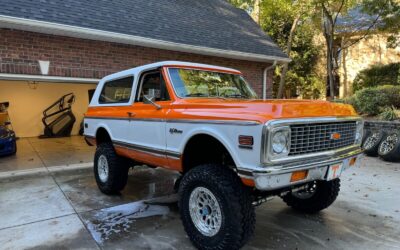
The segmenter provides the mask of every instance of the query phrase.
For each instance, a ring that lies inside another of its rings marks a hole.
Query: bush
[[[379,113],[379,118],[386,121],[392,121],[398,119],[399,117],[398,112],[399,114],[399,110],[396,110],[392,107],[386,107],[380,115]]]
[[[384,109],[389,107],[400,108],[400,86],[384,85],[386,86],[382,86],[371,88],[365,88],[356,92],[353,99],[351,99],[354,107],[358,112],[369,115],[377,115],[383,111]]]
[[[374,87],[384,85],[400,85],[400,63],[393,63],[385,65],[375,65],[369,68],[360,71],[355,78],[353,82],[353,91],[357,91],[363,88],[370,87]]]

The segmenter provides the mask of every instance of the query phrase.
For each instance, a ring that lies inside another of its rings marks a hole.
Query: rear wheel
[[[392,162],[400,160],[400,134],[397,132],[392,132],[385,136],[379,145],[378,151],[378,155],[383,159],[386,161],[390,161]]]
[[[196,167],[184,175],[179,186],[179,190],[180,198],[179,205],[181,217],[185,230],[195,247],[202,249],[238,249],[243,246],[254,232],[255,216],[251,195],[248,189],[242,185],[239,177],[231,170],[216,164],[209,164]]]
[[[308,187],[304,190],[289,193],[282,197],[283,201],[289,206],[296,210],[298,210],[307,213],[315,213],[320,211],[330,206],[336,199],[339,193],[340,189],[340,179],[335,179],[330,181],[317,181],[310,183]]]
[[[122,190],[126,185],[128,177],[129,165],[129,161],[124,158],[117,155],[112,144],[110,143],[103,143],[97,146],[94,161],[94,173],[97,185],[101,191],[106,194],[115,194]]]

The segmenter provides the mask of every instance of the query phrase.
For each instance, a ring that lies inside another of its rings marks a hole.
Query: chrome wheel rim
[[[103,183],[107,181],[109,173],[109,170],[107,158],[103,155],[100,155],[99,159],[98,160],[98,174],[99,178]]]
[[[217,199],[210,190],[204,187],[197,187],[190,193],[189,203],[189,207],[191,219],[193,223],[200,233],[201,233],[205,236],[211,237],[217,234],[221,228],[222,220],[222,214],[220,206]]]
[[[392,151],[396,145],[399,140],[399,138],[397,134],[392,134],[388,136],[382,142],[379,147],[379,152],[384,155],[385,155]]]
[[[315,182],[310,185],[310,186],[303,190],[295,192],[292,193],[293,196],[299,199],[308,199],[312,197],[316,192],[317,186],[316,182]]]
[[[365,149],[369,149],[373,147],[377,142],[380,136],[380,135],[379,131],[378,133],[374,133],[365,140],[363,147]]]

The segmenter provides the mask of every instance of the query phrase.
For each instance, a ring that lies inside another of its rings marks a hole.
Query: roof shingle
[[[235,8],[224,0],[125,0],[39,0],[35,1],[19,0],[1,0],[0,15],[36,20],[125,34],[171,42],[204,47],[270,56],[287,59],[287,55],[267,36],[245,11]]]

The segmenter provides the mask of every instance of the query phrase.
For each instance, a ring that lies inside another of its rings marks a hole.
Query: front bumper
[[[337,164],[342,164],[341,173],[354,165],[358,164],[360,155],[364,152],[358,147],[344,153],[327,158],[309,159],[311,160],[295,163],[291,163],[285,166],[274,166],[266,167],[261,170],[250,171],[238,171],[241,178],[252,179],[254,182],[255,186],[258,190],[267,191],[275,190],[316,180],[326,180],[329,166]],[[298,181],[291,181],[292,173],[302,170],[307,170],[307,177]],[[352,158],[355,164],[351,166],[350,162]]]

